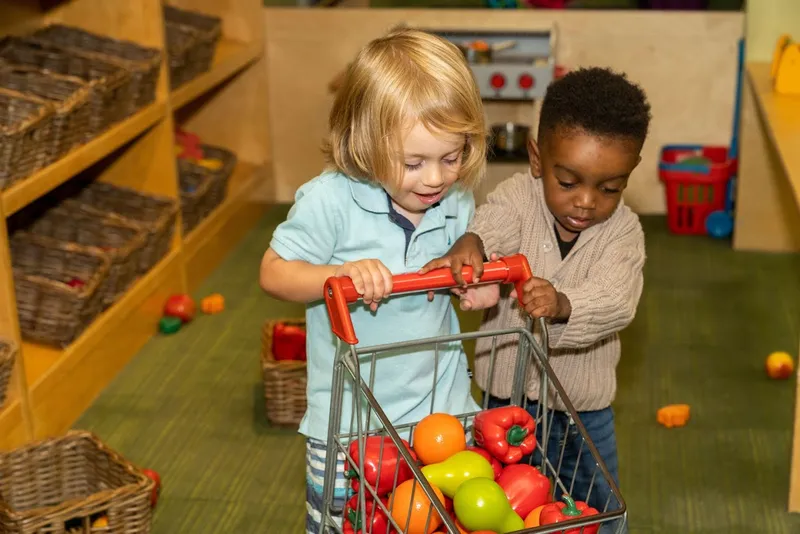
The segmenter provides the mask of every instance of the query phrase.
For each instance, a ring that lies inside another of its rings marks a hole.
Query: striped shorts
[[[324,508],[323,495],[323,489],[327,446],[325,442],[307,437],[306,444],[306,534],[320,534],[320,524],[322,520],[322,513]],[[333,506],[331,512],[333,520],[341,527],[341,517],[344,506],[351,493],[348,480],[344,476],[344,455],[340,453],[337,459],[337,463]]]

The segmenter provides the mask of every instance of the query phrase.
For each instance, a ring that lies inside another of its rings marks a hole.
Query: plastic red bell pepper
[[[411,468],[402,457],[398,449],[389,437],[370,436],[365,439],[365,457],[363,463],[359,458],[358,440],[351,442],[349,448],[349,453],[355,463],[362,468],[367,484],[373,488],[379,497],[383,497],[394,489],[398,485],[412,478],[413,474]],[[355,492],[360,490],[360,483],[357,470],[352,468],[345,462],[345,477],[351,480],[351,486]],[[415,462],[417,457],[406,440],[401,440]],[[371,493],[367,492],[367,496],[371,498]]]
[[[272,352],[276,361],[286,360],[306,361],[306,333],[304,328],[296,325],[279,322],[273,328],[273,333]]]
[[[551,486],[549,479],[534,466],[522,463],[506,466],[496,481],[503,489],[513,510],[524,520],[532,510],[549,502]]]
[[[343,530],[343,534],[390,534],[391,530],[391,524],[381,507],[375,504],[374,500],[365,499],[365,508],[366,516],[362,517],[360,510],[359,496],[356,493],[348,502],[344,513]],[[386,499],[382,499],[382,503],[388,508]]]
[[[540,516],[540,526],[570,521],[599,513],[596,509],[588,506],[585,502],[579,501],[575,501],[568,495],[562,495],[563,502],[556,502],[546,505],[542,510]],[[588,525],[567,530],[562,534],[597,534],[600,525]]]
[[[483,448],[493,456],[505,464],[514,464],[533,452],[536,445],[535,420],[526,410],[518,406],[504,406],[479,412],[475,417],[473,427],[474,438],[477,445]]]
[[[467,449],[474,452],[478,453],[489,461],[493,469],[496,481],[503,470],[503,467],[501,463],[484,449],[480,447],[474,446],[468,446]]]

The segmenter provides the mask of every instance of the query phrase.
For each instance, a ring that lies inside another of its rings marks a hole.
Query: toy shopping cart
[[[360,299],[350,279],[340,276],[326,281],[324,295],[333,331],[339,339],[335,360],[320,533],[371,534],[406,533],[435,533],[460,534],[468,531],[457,522],[460,498],[456,492],[454,501],[444,497],[439,489],[430,484],[411,450],[416,424],[393,425],[380,405],[373,388],[377,358],[400,349],[415,351],[430,350],[438,364],[439,352],[455,344],[483,340],[480,346],[491,346],[476,358],[488,358],[489,384],[493,382],[497,348],[515,341],[518,346],[511,400],[511,405],[527,407],[526,382],[539,379],[540,391],[535,420],[537,440],[534,452],[523,459],[549,478],[549,499],[566,505],[558,523],[526,528],[515,516],[513,532],[587,534],[623,531],[626,518],[626,507],[619,490],[547,360],[547,331],[544,321],[538,322],[539,334],[534,336],[532,319],[528,320],[527,327],[483,332],[474,332],[368,347],[358,347],[348,305]],[[520,296],[523,283],[532,276],[525,256],[518,254],[486,263],[480,283],[514,284]],[[457,287],[452,275],[446,267],[422,275],[406,274],[393,277],[393,294],[420,292]],[[343,459],[355,493],[345,499],[344,506],[333,498],[338,462]],[[605,495],[588,513],[576,514],[571,502],[589,502],[593,493]],[[457,415],[468,435],[477,412]],[[556,420],[568,422],[565,431],[552,441],[550,433]],[[574,494],[576,477],[581,477],[588,489],[585,495]],[[495,512],[486,497],[481,499],[487,507],[477,511],[481,518]],[[462,275],[467,284],[472,282],[472,267],[464,267]],[[506,526],[486,529],[500,534],[512,531]],[[513,514],[504,496],[504,507]],[[482,408],[487,409],[489,400],[487,395]],[[436,392],[431,394],[431,413]],[[455,501],[455,514],[449,507]],[[345,397],[353,399],[349,407]]]

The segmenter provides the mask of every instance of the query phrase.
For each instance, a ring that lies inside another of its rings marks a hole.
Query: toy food
[[[186,323],[192,320],[195,314],[195,304],[193,300],[189,295],[183,294],[175,294],[168,298],[164,308],[164,316],[180,318],[182,322]]]
[[[523,529],[525,525],[521,517],[514,512],[502,488],[494,481],[488,478],[474,478],[461,484],[453,499],[455,512],[458,519],[465,528],[471,532],[483,530],[489,530],[498,534],[503,534]]]
[[[172,334],[177,332],[181,328],[182,322],[180,318],[174,317],[162,317],[159,322],[159,331],[165,334]]]
[[[273,335],[272,352],[275,360],[280,361],[285,360],[306,361],[306,333],[303,327],[292,324],[277,322],[273,328]]]
[[[546,505],[541,505],[529,513],[525,520],[524,524],[525,528],[530,528],[540,526],[540,520],[541,512]]]
[[[481,411],[474,418],[473,432],[476,444],[484,449],[504,464],[511,464],[518,463],[523,457],[532,453],[536,446],[535,425],[535,420],[524,408],[517,406],[505,406]]]
[[[575,501],[568,495],[562,495],[563,502],[557,502],[546,505],[541,511],[540,522],[542,526],[573,520],[592,515],[597,515],[598,511],[581,501]],[[564,531],[563,534],[596,534],[600,525],[590,525]]]
[[[522,463],[523,464],[513,464],[506,467],[496,481],[503,489],[513,510],[522,518],[525,518],[536,508],[549,502],[551,487],[550,480],[534,466]]]
[[[223,296],[218,293],[209,295],[201,300],[201,309],[204,313],[209,314],[214,314],[219,313],[223,311],[225,306],[225,301]]]
[[[430,483],[440,489],[445,496],[453,497],[462,483],[473,478],[487,478],[494,481],[494,471],[488,460],[476,452],[465,450],[453,455],[441,462],[424,466],[421,470]]]
[[[458,452],[466,450],[466,436],[461,421],[453,415],[442,413],[433,413],[422,419],[417,425],[413,434],[413,448],[424,465],[433,464],[441,462]]]
[[[790,377],[794,370],[794,362],[791,356],[785,352],[773,352],[767,357],[765,365],[767,375],[772,379],[786,379]]]
[[[150,469],[143,469],[142,473],[149,478],[154,481],[154,485],[151,494],[151,507],[155,507],[159,498],[161,489],[161,480],[159,475],[154,471]]]
[[[81,288],[85,286],[85,282],[82,280],[78,278],[71,278],[67,283],[68,286],[75,288]]]
[[[98,516],[91,524],[91,528],[94,529],[100,528],[104,528],[108,527],[108,518],[105,516]]]
[[[204,158],[197,161],[197,165],[201,166],[209,170],[214,171],[221,169],[224,163],[221,160],[209,158]]]
[[[442,519],[435,510],[421,485],[412,479],[406,481],[399,485],[389,498],[391,516],[405,534],[432,534],[442,523]],[[444,497],[440,490],[434,486],[433,490],[439,500],[444,504]]]
[[[657,413],[657,421],[662,425],[668,428],[681,427],[685,425],[689,419],[690,415],[690,407],[686,404],[672,404],[660,408]]]
[[[367,436],[364,442],[364,458],[363,463],[360,459],[358,440],[352,441],[349,446],[349,453],[356,465],[362,468],[367,484],[373,488],[380,497],[389,493],[396,484],[398,485],[412,478],[413,474],[409,466],[400,454],[398,449],[389,436]],[[345,477],[351,480],[351,486],[354,491],[359,491],[360,483],[357,470],[350,467],[346,461],[345,466]],[[416,456],[406,441],[402,440],[403,444],[416,461]]]
[[[391,524],[382,508],[365,495],[365,508],[366,516],[362,517],[360,510],[359,495],[357,494],[351,497],[346,506],[343,518],[343,534],[390,534],[392,531]],[[382,503],[388,508],[387,500],[381,499]]]
[[[475,452],[479,454],[488,460],[492,466],[495,474],[495,480],[499,476],[503,469],[503,467],[501,463],[484,449],[480,447],[474,446],[468,446],[467,449],[468,450]]]

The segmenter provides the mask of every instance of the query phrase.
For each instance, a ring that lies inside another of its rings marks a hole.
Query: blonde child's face
[[[440,132],[431,132],[419,122],[408,131],[403,140],[404,177],[399,190],[390,192],[396,208],[417,225],[426,210],[441,200],[458,178],[466,141],[465,135]]]

